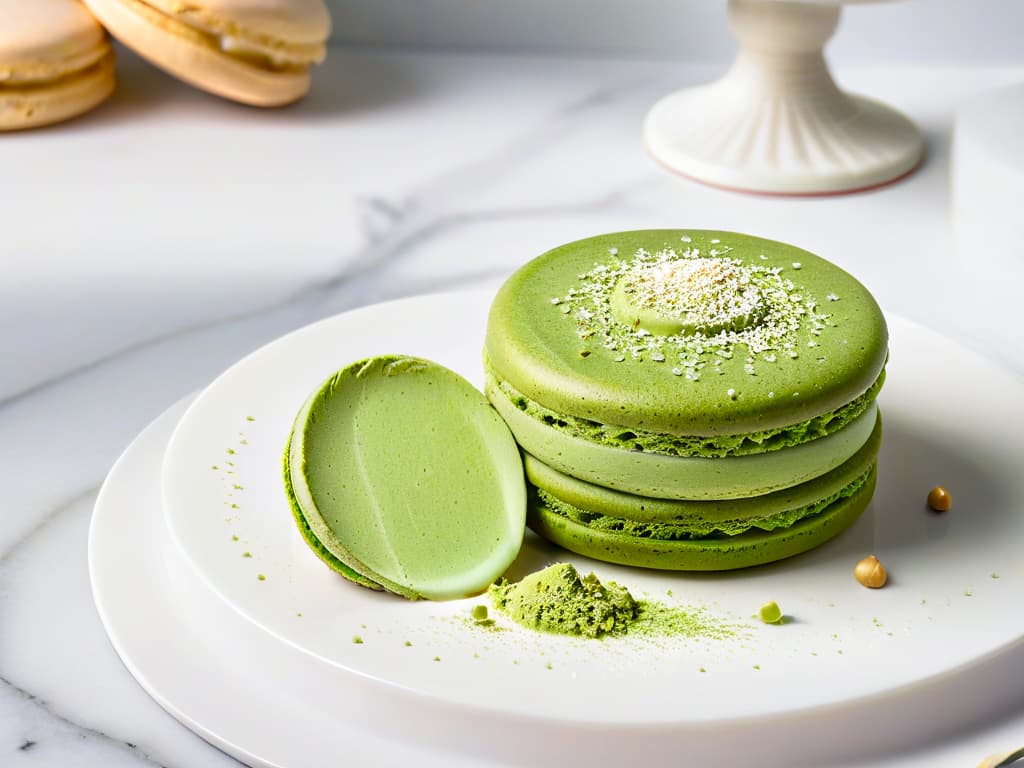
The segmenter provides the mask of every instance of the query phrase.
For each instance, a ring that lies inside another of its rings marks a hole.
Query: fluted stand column
[[[742,47],[726,76],[713,84],[681,90],[662,99],[648,113],[644,127],[645,143],[654,158],[671,170],[710,184],[746,191],[787,194],[821,194],[853,191],[886,183],[911,171],[920,162],[924,143],[916,126],[899,112],[873,100],[843,93],[832,79],[823,55],[824,45],[836,29],[841,9],[839,5],[767,0],[729,0],[729,22]]]

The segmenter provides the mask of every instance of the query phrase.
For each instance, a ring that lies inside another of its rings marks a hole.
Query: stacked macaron
[[[114,88],[114,54],[103,29],[77,0],[0,0],[0,130],[13,130],[37,127],[65,120],[88,111],[106,99]]]
[[[529,263],[507,280],[492,305],[485,344],[486,395],[511,428],[523,452],[531,492],[528,519],[535,531],[573,551],[607,561],[661,569],[718,570],[761,564],[805,551],[840,533],[863,512],[873,494],[881,429],[875,399],[883,381],[887,350],[887,325],[874,299],[857,280],[831,263],[793,246],[735,233],[663,230],[608,234],[559,247]]]
[[[292,103],[306,94],[310,86],[310,66],[324,60],[331,19],[322,0],[83,0],[0,0],[0,131],[32,128],[65,120],[91,110],[110,96],[115,84],[114,55],[106,31],[145,58],[180,79],[206,91],[252,106],[271,107]]]

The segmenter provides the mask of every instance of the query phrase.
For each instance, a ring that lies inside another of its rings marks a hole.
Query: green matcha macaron
[[[869,292],[852,276],[816,255],[786,244],[731,232],[658,230],[605,235],[561,246],[528,263],[504,284],[491,307],[485,346],[486,392],[525,452],[531,485],[530,526],[576,552],[619,563],[671,569],[710,570],[754,565],[802,552],[837,534],[858,516],[872,496],[880,432],[876,398],[884,380],[888,338],[884,317]],[[637,510],[659,509],[664,519],[637,516]]]
[[[411,598],[450,599],[480,593],[507,569],[520,550],[525,527],[526,491],[520,454],[508,428],[480,392],[455,373],[438,364],[416,357],[380,356],[353,363],[334,374],[305,403],[296,418],[284,455],[284,481],[295,520],[307,544],[326,564],[354,582]]]

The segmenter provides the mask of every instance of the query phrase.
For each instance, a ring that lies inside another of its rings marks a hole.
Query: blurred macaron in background
[[[0,0],[0,131],[18,130],[52,124],[83,114],[100,104],[112,93],[115,84],[114,51],[103,28],[78,0]]]

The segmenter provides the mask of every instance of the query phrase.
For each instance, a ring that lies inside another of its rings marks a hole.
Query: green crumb
[[[236,453],[236,451],[232,448],[228,448],[226,452],[230,455],[235,455]]]
[[[412,647],[412,642],[408,640],[407,639],[404,643],[404,646],[407,647]]]
[[[240,490],[238,491],[244,490],[244,486],[237,484],[232,484],[232,489],[235,490]]]
[[[364,642],[363,638],[359,635],[354,635],[352,638],[352,643],[355,644],[363,644]]]
[[[219,470],[219,467],[216,465],[212,465],[211,468],[212,470],[217,471]]]
[[[519,660],[518,659],[514,659],[512,663],[514,664],[512,665],[517,665],[519,664]]]
[[[557,634],[597,638],[607,635],[622,635],[637,617],[638,604],[626,589],[613,582],[602,584],[594,573],[581,577],[574,565],[563,563],[553,565],[541,571],[528,575],[521,582],[509,583],[504,579],[490,588],[489,594],[496,607],[518,623],[530,629]]]
[[[999,579],[1000,577],[1000,575],[998,573],[994,572],[990,574],[990,578],[995,579]]]
[[[438,662],[442,661],[441,660],[440,656],[434,656],[433,659],[433,661]]]
[[[666,591],[666,595],[669,597],[673,597],[673,590],[671,589],[667,589]]]
[[[266,576],[263,574],[261,573],[257,575],[258,580],[260,581],[264,581],[266,580]]]
[[[304,615],[300,612],[297,612],[296,615],[297,618],[302,618],[303,616]]]
[[[815,657],[819,655],[818,654],[817,652],[811,652],[810,655]]]
[[[843,655],[843,650],[841,649],[837,649],[837,654],[842,655]]]
[[[236,465],[232,462],[229,461],[225,463],[228,466],[234,467]]]
[[[548,670],[552,670],[553,668],[553,666],[551,662],[550,661],[546,663],[546,669]]]
[[[239,541],[239,537],[236,535],[232,535],[232,540],[233,542],[237,542]]]
[[[255,420],[255,418],[251,416],[246,416],[246,420],[250,422],[254,422]]]
[[[965,597],[971,597],[973,596],[973,592],[970,588],[966,588],[963,593]]]
[[[240,508],[238,504],[236,503],[232,503],[231,505],[230,503],[230,508],[234,509],[238,509]]]
[[[781,610],[775,601],[769,601],[762,605],[759,611],[759,615],[762,622],[768,624],[783,624],[783,615]]]
[[[756,664],[752,666],[754,670],[760,670],[761,668],[759,664]]]
[[[360,625],[362,629],[366,629],[367,627],[367,625],[365,623]]]
[[[478,659],[480,658],[479,654],[476,652],[474,652],[473,657],[473,658]]]
[[[240,443],[240,445],[248,445],[248,440],[243,438],[239,441]]]
[[[702,667],[699,668],[699,672],[702,673],[706,673],[706,668],[702,666]]]
[[[243,551],[242,557],[245,558],[251,558],[254,556],[248,551],[244,552]]]
[[[486,621],[488,618],[488,607],[482,604],[474,606],[471,612],[471,615],[474,620],[478,622]]]

